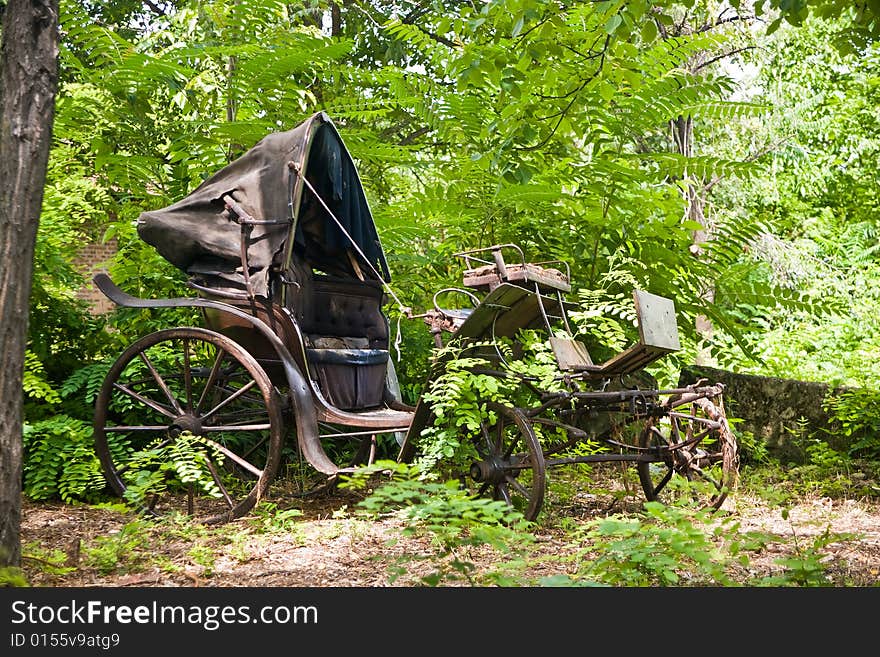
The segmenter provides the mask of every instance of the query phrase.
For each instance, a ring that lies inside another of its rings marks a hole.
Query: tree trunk
[[[706,181],[700,181],[699,187],[693,183],[688,185],[686,196],[688,219],[704,227],[700,230],[695,230],[690,250],[695,257],[699,257],[702,252],[702,245],[708,238],[707,221],[704,211],[705,199],[701,195],[700,188]],[[686,157],[691,157],[693,153],[693,118],[689,115],[685,117],[681,116],[671,122],[673,140],[679,153]],[[700,314],[695,319],[695,328],[700,340],[695,357],[695,365],[708,365],[712,363],[711,349],[707,344],[711,339],[714,328],[712,322],[707,316]],[[713,303],[715,295],[715,291],[713,282],[708,282],[701,296],[707,303]]]
[[[3,125],[0,134],[0,566],[20,566],[20,544],[23,375],[35,242],[41,209],[53,120],[58,77],[58,0],[8,0],[3,18],[2,46],[0,50],[0,121]]]

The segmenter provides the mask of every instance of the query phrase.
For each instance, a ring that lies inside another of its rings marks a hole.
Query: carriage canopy
[[[390,281],[390,275],[375,224],[354,163],[332,120],[324,112],[317,112],[291,130],[267,135],[239,158],[211,176],[187,196],[165,208],[143,212],[137,221],[138,236],[157,250],[166,260],[213,290],[241,293],[247,280],[255,294],[270,297],[271,272],[287,270],[295,259],[308,264],[312,268],[335,276],[352,277],[359,275]],[[224,198],[231,198],[254,221],[246,227],[245,260],[242,256],[243,230]]]

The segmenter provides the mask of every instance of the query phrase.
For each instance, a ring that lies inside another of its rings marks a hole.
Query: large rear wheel
[[[110,488],[128,502],[152,514],[183,513],[208,524],[226,522],[245,515],[266,493],[279,465],[284,430],[279,394],[258,362],[236,342],[219,333],[202,328],[186,327],[161,330],[137,340],[116,360],[105,379],[96,402],[94,421],[95,448]]]

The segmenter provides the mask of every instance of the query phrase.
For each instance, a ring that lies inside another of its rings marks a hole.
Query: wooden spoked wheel
[[[734,487],[738,476],[738,457],[736,440],[728,425],[721,401],[700,398],[681,405],[673,405],[664,416],[648,419],[639,436],[639,446],[644,452],[656,455],[658,460],[651,462],[639,462],[636,467],[647,500],[669,502],[675,500],[698,508],[718,510]]]
[[[265,495],[279,465],[284,432],[280,397],[265,371],[255,359],[236,342],[219,333],[204,328],[187,327],[161,330],[135,341],[111,366],[97,398],[94,419],[94,445],[110,488],[133,505],[155,515],[182,513],[207,524],[222,523],[243,516]]]
[[[488,403],[487,408],[495,418],[486,418],[481,424],[479,434],[472,439],[479,458],[470,465],[467,480],[477,495],[507,502],[510,507],[522,513],[527,520],[535,520],[543,504],[546,478],[544,457],[533,427],[522,411],[495,403]]]

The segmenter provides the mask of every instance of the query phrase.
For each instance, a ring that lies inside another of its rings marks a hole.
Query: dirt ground
[[[254,510],[250,515],[218,528],[158,525],[136,520],[134,515],[107,508],[24,502],[22,520],[23,569],[31,586],[96,587],[361,587],[424,586],[419,577],[436,571],[437,565],[429,556],[437,553],[428,536],[405,536],[401,518],[365,519],[355,512],[356,498],[349,492],[336,491],[332,497],[305,504],[285,517],[280,501]],[[780,539],[749,555],[748,564],[733,575],[736,581],[745,584],[781,572],[780,558],[802,556],[818,549],[829,586],[866,587],[880,586],[880,503],[816,498],[790,506],[787,519],[781,509],[740,494],[726,512],[738,521],[740,534],[753,531],[767,532]],[[564,508],[552,508],[542,514],[548,518],[534,530],[535,541],[514,585],[537,586],[543,577],[564,574],[575,567],[568,558],[578,550],[571,537],[572,526],[610,513],[608,505],[600,497],[588,496]],[[475,565],[473,580],[444,580],[441,586],[492,586],[496,581],[484,576],[502,566],[506,556],[488,548],[472,548],[456,556]],[[403,557],[404,571],[395,578],[392,566]],[[828,532],[831,540],[815,542]]]

